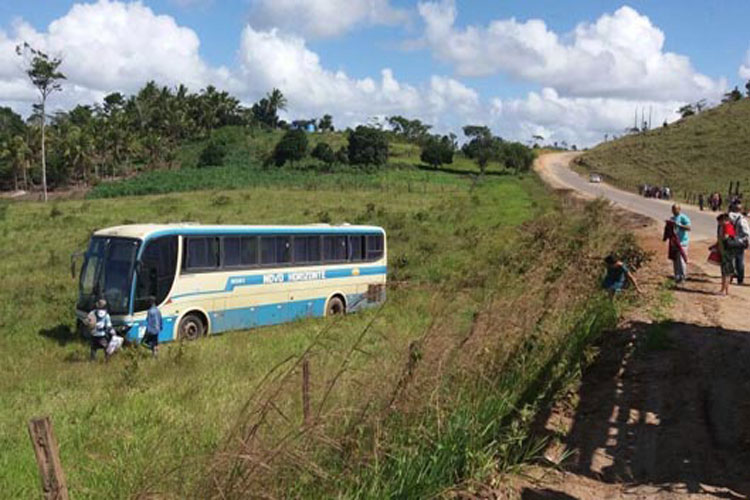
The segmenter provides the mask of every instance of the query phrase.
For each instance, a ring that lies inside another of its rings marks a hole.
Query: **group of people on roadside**
[[[105,362],[108,362],[111,356],[122,347],[124,340],[114,329],[107,307],[106,299],[98,299],[94,310],[88,316],[88,322],[90,330],[90,361],[96,361],[98,350],[104,350]],[[158,356],[159,335],[162,329],[162,316],[157,306],[155,296],[149,298],[150,306],[147,313],[145,333],[140,343],[147,347],[151,352],[154,358]]]
[[[717,239],[715,244],[710,247],[709,261],[719,265],[721,269],[722,280],[719,295],[728,295],[731,282],[736,279],[737,284],[743,285],[745,276],[744,255],[750,241],[750,225],[744,212],[740,199],[733,199],[728,211],[717,216]],[[664,231],[663,239],[668,242],[668,258],[673,261],[674,281],[678,285],[685,281],[687,274],[688,250],[691,227],[690,217],[683,213],[679,204],[675,204],[672,208],[672,217],[666,221]]]
[[[715,192],[705,197],[702,193],[698,195],[698,202],[699,208],[702,212],[707,204],[710,210],[715,212],[721,210],[724,204],[724,200],[722,196],[719,192]],[[734,196],[730,199],[729,206],[731,207],[734,203],[738,201],[741,203],[741,196],[737,195],[738,196]]]
[[[672,192],[670,188],[666,186],[652,186],[647,184],[639,185],[639,193],[643,196],[649,198],[665,199],[666,200],[671,199],[672,195]]]
[[[716,243],[710,247],[709,261],[720,265],[722,281],[719,295],[728,296],[730,283],[734,280],[740,285],[744,284],[745,274],[744,257],[750,243],[750,227],[740,199],[732,199],[728,212],[717,215],[717,236]],[[680,204],[674,204],[671,210],[673,215],[665,221],[663,240],[668,242],[668,257],[673,263],[673,272],[674,282],[678,286],[687,280],[687,272],[691,226],[691,220],[682,210]],[[605,257],[607,272],[602,287],[614,294],[631,285],[640,293],[640,289],[633,274],[627,265],[613,255]]]

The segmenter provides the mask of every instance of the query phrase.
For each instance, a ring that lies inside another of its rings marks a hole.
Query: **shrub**
[[[329,165],[336,161],[336,155],[330,145],[326,144],[328,143],[321,142],[314,148],[311,154],[312,157],[321,161]]]
[[[388,157],[388,142],[386,134],[382,131],[375,128],[363,126],[359,126],[349,135],[348,152],[348,161],[353,165],[370,165],[381,166],[386,164]]]
[[[288,161],[298,161],[304,158],[307,152],[308,146],[308,139],[306,133],[301,130],[288,130],[274,148],[273,157],[276,166],[282,166]]]
[[[524,172],[530,169],[534,161],[535,156],[533,151],[531,149],[520,143],[515,142],[513,143],[506,143],[503,145],[506,167],[511,168],[517,172]]]
[[[211,140],[203,149],[200,154],[197,165],[198,167],[217,166],[222,166],[227,153],[225,144],[217,140]]]
[[[422,148],[420,158],[421,161],[436,168],[444,164],[453,164],[454,144],[447,135],[441,138],[437,136],[430,136],[425,142]]]
[[[345,165],[349,164],[349,158],[347,149],[344,145],[336,152],[335,156],[335,160],[339,163]]]

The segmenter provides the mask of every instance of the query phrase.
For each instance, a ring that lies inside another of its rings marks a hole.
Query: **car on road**
[[[602,181],[602,179],[600,175],[595,173],[591,173],[589,177],[589,182],[594,183],[601,183]]]

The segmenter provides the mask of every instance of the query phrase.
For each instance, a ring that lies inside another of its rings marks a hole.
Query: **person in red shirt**
[[[731,279],[735,274],[734,260],[736,241],[736,230],[727,213],[723,213],[717,217],[718,226],[717,231],[717,246],[721,259],[721,263],[722,283],[719,295],[729,295],[729,286]]]

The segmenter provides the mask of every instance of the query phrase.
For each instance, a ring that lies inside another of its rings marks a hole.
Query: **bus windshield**
[[[93,237],[91,242],[82,267],[79,285],[79,298],[77,306],[79,310],[88,311],[93,310],[97,299],[103,298],[107,301],[109,313],[118,315],[128,314],[132,279],[135,263],[140,242],[134,239],[125,238]]]

